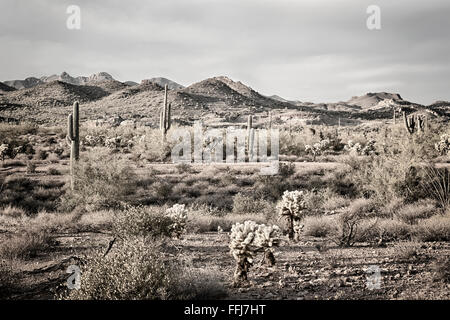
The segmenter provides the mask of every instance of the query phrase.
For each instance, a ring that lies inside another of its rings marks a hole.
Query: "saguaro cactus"
[[[168,93],[167,92],[168,87],[165,84],[164,101],[163,106],[161,111],[160,114],[160,128],[162,135],[162,140],[164,144],[166,137],[166,135],[171,126],[171,104],[168,104],[167,97]]]
[[[71,185],[72,191],[75,185],[74,178],[75,163],[79,160],[79,141],[80,143],[79,134],[79,103],[75,102],[73,106],[73,113],[68,115],[68,125],[67,130],[68,128],[67,141],[68,145],[71,147],[70,160],[70,165]]]
[[[409,134],[411,135],[415,132],[424,132],[427,127],[427,117],[422,115],[415,115],[407,116],[405,112],[403,112],[403,117],[405,126]]]

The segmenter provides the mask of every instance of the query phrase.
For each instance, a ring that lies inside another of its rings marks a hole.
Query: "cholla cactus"
[[[349,140],[345,146],[344,149],[350,153],[354,153],[358,155],[367,155],[365,156],[371,155],[375,153],[375,140],[369,140],[364,146],[359,143],[355,143],[351,140]]]
[[[185,209],[185,205],[183,204],[176,204],[170,208],[166,209],[166,214],[173,220],[173,224],[170,226],[172,235],[178,238],[185,232],[185,230],[187,219],[187,209]]]
[[[330,140],[328,139],[324,139],[319,142],[311,146],[312,145],[305,145],[305,151],[308,153],[313,155],[313,161],[315,161],[317,155],[323,154],[321,153],[330,147]]]
[[[450,153],[450,134],[444,134],[440,136],[440,140],[439,142],[435,144],[435,148],[441,155],[445,155]]]
[[[273,254],[273,247],[278,246],[280,242],[281,234],[280,228],[277,226],[267,226],[263,224],[258,224],[253,221],[246,221],[243,223],[237,223],[232,226],[230,238],[230,253],[236,261],[237,265],[234,275],[235,286],[247,280],[247,275],[249,268],[253,265],[255,257],[257,253],[263,251],[267,262],[274,265],[275,261]]]
[[[90,135],[86,135],[83,139],[82,141],[82,145],[87,146],[93,147],[98,146],[103,146],[105,143],[105,136],[101,135],[93,135],[95,136]]]
[[[7,156],[9,148],[8,144],[3,144],[1,145],[0,146],[0,158],[1,158],[3,162],[5,160],[3,159]]]
[[[285,191],[280,202],[278,203],[277,208],[279,211],[280,216],[285,217],[288,222],[288,234],[290,239],[298,240],[302,227],[300,223],[306,213],[306,204],[305,197],[306,193],[303,191]]]

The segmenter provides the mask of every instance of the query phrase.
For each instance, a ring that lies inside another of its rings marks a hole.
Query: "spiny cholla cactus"
[[[244,281],[247,281],[247,274],[249,269],[253,264],[255,256],[258,252],[263,251],[265,256],[266,262],[273,265],[275,261],[273,254],[273,247],[278,246],[280,242],[281,234],[281,229],[277,226],[267,226],[263,224],[258,224],[253,221],[246,221],[243,223],[237,223],[232,226],[230,238],[230,252],[237,264],[234,276],[235,285],[237,285]]]
[[[322,152],[329,148],[330,144],[331,143],[329,139],[324,139],[319,142],[311,146],[312,145],[305,145],[305,151],[308,153],[313,155],[313,160],[315,161],[317,155],[323,154],[322,153]]]
[[[114,137],[110,137],[112,138],[107,137],[105,140],[105,147],[112,149],[123,148],[132,148],[134,144],[135,143],[131,140],[126,140],[128,139],[121,137],[123,136],[118,136]]]
[[[103,146],[105,143],[105,136],[101,135],[93,135],[95,136],[90,135],[86,135],[82,140],[82,145],[85,146],[93,147],[98,146]]]
[[[186,224],[187,220],[187,214],[188,212],[184,204],[176,204],[170,208],[166,209],[166,213],[173,221],[173,223],[170,228],[171,228],[171,232],[173,236],[179,238],[185,231]]]
[[[441,155],[445,155],[450,153],[450,134],[444,134],[440,136],[440,140],[439,142],[435,144],[435,148]]]
[[[286,218],[288,222],[288,234],[290,239],[298,240],[302,227],[300,223],[306,213],[306,207],[307,209],[305,198],[306,193],[303,191],[290,191],[286,190],[283,194],[281,201],[277,204],[277,208],[281,216]]]
[[[358,155],[371,155],[375,153],[375,140],[369,140],[364,146],[359,143],[355,143],[351,140],[349,140],[345,146],[344,149],[350,153],[354,153]]]
[[[10,147],[6,144],[2,144],[1,146],[0,144],[0,157],[2,160],[2,162],[7,155],[9,148]]]

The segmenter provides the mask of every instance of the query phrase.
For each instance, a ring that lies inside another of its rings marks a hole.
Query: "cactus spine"
[[[168,104],[168,101],[167,97],[168,95],[167,90],[168,88],[166,84],[165,86],[164,99],[163,107],[160,114],[160,128],[162,135],[162,139],[163,143],[164,143],[166,139],[166,135],[171,126],[171,104]]]
[[[80,143],[79,134],[79,103],[75,102],[73,106],[73,113],[68,115],[68,125],[67,130],[68,128],[67,141],[68,145],[71,147],[70,160],[71,189],[73,190],[75,186],[74,176],[75,164],[79,159],[79,141]]]

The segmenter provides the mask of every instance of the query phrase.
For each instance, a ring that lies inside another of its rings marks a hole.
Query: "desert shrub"
[[[436,215],[422,221],[417,225],[416,230],[416,236],[422,241],[450,241],[450,215]]]
[[[439,204],[444,210],[450,206],[450,171],[446,168],[436,168],[429,166],[423,170],[424,172],[424,178],[421,185],[430,198],[436,200]]]
[[[344,208],[350,204],[350,200],[346,197],[341,196],[337,195],[329,195],[331,196],[325,198],[322,204],[322,208],[326,211],[333,211]]]
[[[414,224],[418,222],[418,220],[428,218],[437,213],[437,209],[434,203],[425,201],[419,201],[419,202],[406,205],[400,208],[395,214],[396,217],[410,224]]]
[[[440,257],[432,264],[432,268],[434,272],[434,278],[439,281],[442,281],[446,283],[450,283],[450,257],[448,256],[443,256],[445,257]]]
[[[49,168],[47,172],[48,172],[49,175],[61,175],[61,172],[55,168]]]
[[[176,168],[180,174],[189,173],[193,170],[192,169],[191,165],[190,165],[186,163],[180,163],[176,165]]]
[[[246,221],[242,224],[236,223],[238,224],[233,225],[230,236],[230,253],[236,261],[236,269],[234,275],[234,284],[238,285],[248,280],[247,276],[249,269],[253,264],[257,252],[263,251],[268,263],[272,266],[275,262],[275,259],[273,255],[273,247],[280,244],[281,230],[276,226],[257,225],[254,221]]]
[[[358,224],[358,229],[354,239],[355,242],[369,242],[378,245],[382,245],[387,242],[411,239],[413,232],[412,226],[405,222],[398,219],[376,218],[362,219]]]
[[[154,300],[177,298],[177,275],[181,274],[174,260],[167,257],[156,244],[142,238],[136,238],[119,242],[105,257],[101,252],[91,256],[82,270],[81,286],[79,290],[73,290],[68,294],[67,299],[82,300],[141,300],[145,299]]]
[[[172,185],[168,182],[162,181],[158,181],[152,185],[152,189],[153,189],[156,195],[159,199],[159,202],[164,203],[167,199],[172,193]]]
[[[45,160],[47,159],[49,154],[48,153],[47,151],[43,149],[39,149],[36,155],[37,159],[41,160]]]
[[[46,250],[50,247],[52,240],[49,234],[43,230],[38,229],[36,230],[32,230],[13,235],[0,243],[0,257],[3,259],[13,260],[18,259],[26,259],[35,257],[37,254]]]
[[[295,165],[293,162],[289,162],[287,163],[279,163],[279,168],[278,175],[279,175],[285,178],[288,177],[292,176],[295,172]]]
[[[233,206],[232,213],[237,214],[246,214],[253,213],[257,214],[258,213],[268,215],[270,215],[270,212],[274,209],[272,203],[263,199],[255,199],[254,197],[246,195],[242,193],[237,193],[233,198]]]
[[[172,236],[172,226],[174,222],[172,218],[165,214],[165,208],[161,207],[126,206],[123,210],[116,211],[114,216],[113,225],[114,234],[121,238],[126,238],[139,236],[152,237],[150,238],[168,237]]]
[[[14,266],[11,261],[7,261],[3,259],[0,259],[0,299],[5,299],[9,297],[11,293],[16,289],[19,284],[19,280],[14,271]]]
[[[357,161],[347,162],[352,168],[352,179],[360,192],[361,195],[374,198],[379,203],[387,203],[394,198],[403,198],[407,202],[413,202],[426,197],[421,186],[421,182],[423,178],[423,173],[420,169],[420,164],[424,159],[423,155],[418,150],[417,142],[404,136],[403,140],[398,141],[392,148],[387,150],[378,156],[371,156],[366,159],[354,159]]]
[[[336,238],[335,236],[335,241],[339,246],[346,247],[352,246],[353,244],[359,240],[364,233],[360,229],[360,225],[364,219],[366,219],[371,216],[374,208],[373,202],[367,199],[362,198],[354,201],[341,213],[337,219],[337,227],[338,229]]]
[[[51,182],[46,183],[43,181],[39,182],[33,181],[26,177],[15,175],[11,175],[6,177],[1,187],[0,206],[8,206],[10,205],[14,207],[24,209],[29,214],[35,213],[42,209],[51,210],[55,209],[58,199],[61,194],[58,184]],[[48,192],[42,189],[48,189]]]
[[[304,234],[307,236],[319,237],[321,238],[330,236],[336,233],[336,223],[334,217],[322,216],[310,216],[305,218],[304,223]]]
[[[26,170],[27,174],[32,174],[36,173],[36,166],[34,162],[30,161],[28,161],[27,164],[27,168]]]
[[[67,190],[65,194],[61,197],[60,205],[60,209],[64,211],[71,211],[78,207],[87,211],[95,211],[105,209],[120,207],[122,202],[126,202],[129,195],[135,192],[137,179],[132,169],[124,162],[114,158],[106,163],[103,160],[92,158],[77,163],[75,170],[75,190]]]
[[[281,197],[284,191],[290,189],[291,185],[289,181],[279,176],[260,176],[256,182],[254,188],[255,198],[262,198],[266,199],[270,201],[278,201]]]
[[[12,206],[10,203],[9,205],[1,209],[0,210],[0,215],[17,218],[25,215],[26,214],[24,210],[21,208]]]
[[[396,259],[400,260],[401,261],[407,261],[407,262],[418,257],[420,253],[420,247],[421,247],[420,243],[413,241],[409,241],[405,242],[400,242],[395,244],[394,247],[395,255]]]
[[[259,224],[267,223],[268,219],[260,214],[219,214],[215,211],[211,212],[210,210],[205,207],[198,207],[198,208],[190,210],[189,217],[190,217],[188,222],[187,227],[188,232],[195,233],[214,232],[220,230],[226,231],[227,232],[231,230],[233,224],[239,223],[243,223],[248,220],[254,221]]]

